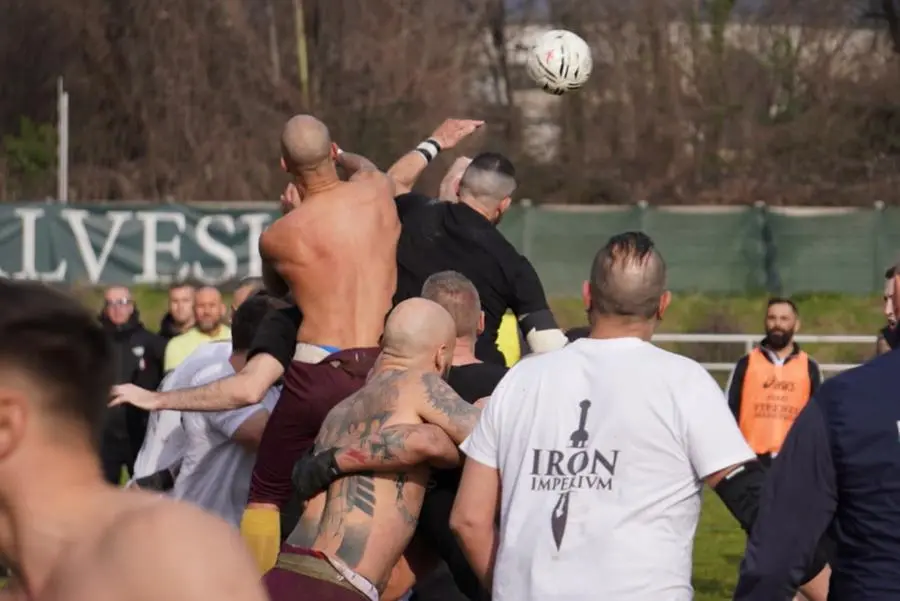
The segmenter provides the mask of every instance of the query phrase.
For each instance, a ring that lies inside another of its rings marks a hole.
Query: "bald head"
[[[444,354],[448,364],[455,344],[456,330],[451,316],[438,303],[422,298],[412,298],[397,305],[390,314],[385,325],[382,345],[385,353],[397,357],[418,361],[429,361]]]
[[[487,152],[475,156],[464,171],[459,184],[459,199],[472,199],[492,209],[512,195],[516,187],[515,170],[511,162],[504,156],[498,153]]]
[[[649,320],[655,318],[660,310],[661,299],[666,291],[666,267],[662,257],[649,237],[640,232],[629,232],[612,237],[596,255],[592,265],[589,285],[591,312],[599,316],[616,316]]]
[[[479,294],[474,284],[468,278],[456,271],[443,271],[432,275],[426,280],[421,293],[422,297],[436,303],[446,310],[454,321],[457,338],[477,338],[481,315],[481,306]]]
[[[323,122],[309,115],[298,115],[291,118],[284,127],[281,138],[282,156],[287,170],[291,173],[297,175],[301,172],[314,169],[330,159],[332,148],[332,140],[328,129]]]

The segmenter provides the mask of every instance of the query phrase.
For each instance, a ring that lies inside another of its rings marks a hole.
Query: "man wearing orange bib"
[[[793,341],[800,326],[799,314],[796,306],[790,299],[774,298],[769,301],[765,320],[766,336],[757,347],[738,361],[728,382],[727,393],[729,405],[745,438],[762,463],[767,464],[777,455],[793,422],[821,383],[821,374],[818,364]]]

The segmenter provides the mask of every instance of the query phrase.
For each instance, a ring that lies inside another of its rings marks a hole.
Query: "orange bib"
[[[739,427],[750,447],[759,455],[778,452],[792,424],[809,399],[811,387],[808,368],[808,355],[802,350],[783,365],[775,365],[757,347],[750,354],[741,394]]]

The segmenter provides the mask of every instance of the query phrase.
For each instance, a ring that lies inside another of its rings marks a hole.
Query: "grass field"
[[[694,583],[697,601],[720,601],[730,598],[745,544],[744,534],[715,495],[707,491],[704,499],[703,512],[694,548]],[[696,295],[676,295],[659,331],[666,332],[739,333],[761,333],[767,297],[723,297]],[[879,298],[832,296],[803,296],[793,298],[799,306],[804,332],[814,334],[874,334],[883,324]],[[855,362],[867,360],[875,350],[870,346],[844,345],[816,345],[806,349],[821,362]],[[740,345],[681,345],[672,345],[674,350],[704,361],[734,361],[743,351]],[[149,289],[135,289],[134,294],[146,325],[154,329],[165,310],[165,293]],[[561,326],[568,327],[585,324],[584,311],[579,300],[556,300],[551,303]],[[89,306],[100,308],[101,296],[97,290],[84,289],[77,292]]]

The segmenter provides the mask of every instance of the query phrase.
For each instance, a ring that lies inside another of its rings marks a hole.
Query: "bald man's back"
[[[338,349],[377,347],[396,286],[396,249],[400,228],[391,180],[384,174],[376,171],[360,171],[344,183],[338,178],[335,166],[336,149],[324,124],[309,115],[297,115],[283,129],[281,144],[286,169],[295,177],[297,188],[304,191],[303,200],[296,208],[273,223],[260,239],[260,251],[265,262],[284,280],[304,314],[304,320],[298,333],[298,341]]]
[[[480,411],[459,398],[441,378],[437,358],[445,356],[448,366],[455,334],[452,318],[441,306],[424,299],[413,299],[395,307],[385,327],[386,346],[366,384],[357,392],[334,407],[325,420],[316,441],[316,452],[359,442],[364,436],[390,426],[429,423],[440,426],[457,445],[472,431]],[[422,464],[398,473],[354,474],[339,479],[324,493],[309,501],[305,512],[287,542],[298,547],[309,548],[338,558],[371,582],[386,584],[391,571],[409,542],[415,529],[428,477],[428,467]]]

